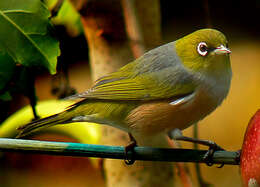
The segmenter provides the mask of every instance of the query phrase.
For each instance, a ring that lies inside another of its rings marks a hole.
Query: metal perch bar
[[[61,142],[43,141],[29,140],[18,139],[0,138],[0,151],[13,152],[28,153],[32,153],[54,155],[72,156],[95,157],[103,158],[120,159],[125,159],[125,150],[123,146],[109,146],[90,144],[73,143]],[[180,162],[197,162],[201,163],[205,162],[203,158],[207,151],[207,150],[178,149],[153,148],[148,147],[135,147],[133,152],[128,153],[134,155],[135,160],[152,161]],[[213,160],[212,160],[214,164],[220,164],[222,163],[232,165],[238,165],[237,156],[237,152],[223,151],[216,151],[213,156]]]

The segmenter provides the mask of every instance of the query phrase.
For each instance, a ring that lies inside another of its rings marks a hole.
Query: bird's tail
[[[26,136],[39,129],[48,127],[53,126],[59,124],[63,124],[70,121],[71,120],[71,116],[67,115],[64,115],[66,111],[60,113],[59,114],[55,114],[51,116],[44,118],[33,121],[25,125],[18,127],[19,132],[20,131],[17,137],[18,138]]]

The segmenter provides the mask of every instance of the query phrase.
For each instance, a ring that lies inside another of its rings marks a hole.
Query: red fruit
[[[254,116],[251,119],[247,128],[244,138],[240,160],[241,173],[244,186],[249,187],[255,187],[260,186],[260,110],[258,110]]]

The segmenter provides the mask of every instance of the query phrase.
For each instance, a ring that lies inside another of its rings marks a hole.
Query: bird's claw
[[[130,144],[128,144],[125,148],[125,164],[130,165],[134,164],[135,161],[134,156],[134,147],[138,146],[137,145],[135,141],[131,141]]]
[[[213,160],[213,156],[215,151],[225,150],[223,148],[218,145],[214,142],[211,142],[210,140],[209,148],[207,152],[205,154],[203,158],[203,159],[205,162],[207,166],[211,166],[214,165]],[[224,163],[221,163],[220,167],[219,165],[218,168],[222,168],[224,165]]]
[[[226,164],[222,163],[221,162],[220,166],[216,167],[219,168],[221,168]]]

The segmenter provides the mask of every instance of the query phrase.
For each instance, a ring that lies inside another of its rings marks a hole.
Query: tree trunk
[[[160,42],[160,17],[159,0],[153,0],[132,1],[122,0],[101,0],[95,1],[93,0],[79,5],[80,1],[72,1],[81,14],[85,34],[88,42],[91,68],[92,72],[92,77],[94,80],[108,73],[116,70],[132,60],[137,56],[144,52],[146,48],[151,48],[157,46]],[[117,160],[107,160],[104,161],[104,165],[107,187],[130,187],[134,186],[139,187],[157,186],[166,187],[173,186],[173,166],[171,163],[153,162],[145,162],[139,161],[130,166],[126,165],[123,161]],[[103,127],[102,143],[109,145],[127,145],[129,141],[128,135],[124,132],[115,128],[109,127]],[[160,137],[160,142],[155,142],[152,146],[162,145],[168,147],[167,137]],[[146,143],[137,141],[139,145],[146,145]]]

